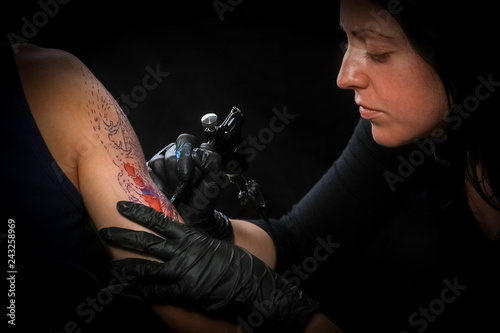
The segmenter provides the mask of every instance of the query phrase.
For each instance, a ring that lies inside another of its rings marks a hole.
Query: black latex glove
[[[175,194],[174,204],[181,215],[188,225],[202,231],[215,238],[228,241],[233,241],[233,233],[232,226],[228,218],[223,214],[214,209],[222,186],[228,183],[227,177],[222,173],[221,156],[214,152],[212,147],[199,141],[195,136],[188,134],[181,134],[174,143],[169,144],[154,156],[148,163],[149,172],[153,180],[166,196],[170,199]]]
[[[125,270],[125,274],[137,277],[132,287],[142,296],[153,303],[174,303],[223,314],[225,318],[234,321],[240,316],[246,320],[250,314],[256,311],[261,314],[264,319],[263,325],[272,327],[277,326],[295,331],[301,331],[311,313],[317,310],[318,305],[300,290],[271,269],[267,265],[244,249],[226,242],[206,236],[182,224],[171,220],[155,210],[140,204],[129,202],[119,202],[116,207],[123,216],[153,231],[161,237],[148,233],[119,228],[105,228],[100,230],[100,235],[109,242],[156,257],[165,263],[141,259],[126,259],[114,261],[113,265],[120,271]]]

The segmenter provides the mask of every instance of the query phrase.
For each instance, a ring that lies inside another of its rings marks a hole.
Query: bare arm
[[[116,210],[116,202],[122,200],[139,202],[159,210],[177,220],[178,215],[169,202],[156,187],[150,178],[146,168],[143,154],[136,136],[127,119],[113,98],[102,85],[80,61],[71,55],[62,51],[45,49],[29,45],[21,45],[16,51],[16,58],[24,90],[35,120],[50,151],[65,174],[81,193],[90,216],[98,229],[109,226],[116,226],[138,230],[142,228],[122,217]],[[167,305],[154,305],[154,310],[172,330],[180,332],[237,332],[237,326],[227,322],[215,319],[178,307]],[[116,258],[141,256],[139,254],[116,248],[110,248],[111,254]]]
[[[67,53],[56,50],[47,50],[27,45],[19,48],[16,58],[27,99],[41,133],[50,151],[65,174],[82,194],[87,209],[97,229],[114,226],[139,230],[144,229],[124,218],[116,211],[116,202],[122,200],[135,201],[152,207],[175,219],[180,219],[176,211],[151,180],[147,171],[143,154],[136,136],[126,117],[113,98],[102,85],[80,61]],[[178,307],[167,305],[154,305],[154,310],[174,332],[240,332],[242,328],[233,324]],[[243,221],[234,221],[236,243],[251,250],[273,267],[275,261],[274,247],[269,237],[258,227]],[[317,314],[311,318],[305,332],[316,332],[320,329],[325,332],[340,332],[323,314]],[[135,253],[116,248],[109,248],[114,258],[133,257],[141,256]]]
[[[115,210],[116,202],[120,200],[126,200],[141,203],[153,208],[176,220],[181,219],[168,200],[157,188],[150,178],[146,168],[142,150],[135,134],[128,120],[114,99],[86,67],[80,67],[80,84],[81,88],[80,103],[83,107],[83,112],[80,110],[82,121],[80,128],[93,147],[90,153],[82,153],[78,165],[78,179],[85,204],[94,222],[98,228],[119,224],[128,228],[138,228],[138,226],[120,216]],[[112,252],[115,258],[120,258],[132,255],[128,252],[124,253],[120,249],[112,248]]]
[[[259,227],[249,222],[242,220],[236,220],[232,219],[231,221],[233,228],[235,240],[235,244],[245,248],[262,260],[270,267],[274,268],[276,264],[276,250],[273,242],[267,233]],[[303,332],[306,333],[326,332],[333,333],[341,333],[343,332],[322,313],[317,313],[311,317]]]
[[[242,220],[231,219],[234,235],[234,243],[239,246],[244,248],[263,261],[270,267],[274,269],[276,264],[276,250],[273,242],[267,233],[257,226],[249,222]]]
[[[115,205],[118,200],[127,200],[141,203],[149,206],[176,220],[181,219],[169,201],[158,189],[149,176],[142,150],[133,130],[124,114],[113,98],[87,69],[81,68],[87,100],[85,105],[87,113],[87,119],[92,128],[85,129],[94,136],[98,148],[95,153],[82,158],[78,168],[80,187],[86,205],[98,229],[109,226],[120,226],[132,229],[142,229],[138,225],[123,218],[116,212]],[[230,323],[208,317],[182,308],[166,305],[155,305],[154,310],[168,325],[172,330],[182,332],[220,332],[221,330],[236,331],[236,326]],[[137,254],[113,247],[112,252],[115,258],[131,257]],[[100,165],[99,172],[96,171],[96,165]]]
[[[85,158],[79,167],[81,190],[86,200],[86,207],[96,207],[97,212],[91,215],[104,222],[95,222],[99,228],[109,226],[111,221],[115,226],[116,209],[102,210],[103,200],[112,201],[107,205],[114,208],[116,197],[110,190],[104,197],[92,195],[93,191],[103,192],[103,184],[109,184],[104,188],[111,188],[120,194],[124,192],[128,200],[142,203],[163,212],[167,215],[178,220],[179,216],[171,204],[156,187],[150,178],[145,165],[145,161],[137,139],[128,121],[114,100],[104,89],[88,70],[82,70],[86,80],[88,103],[90,122],[99,142],[104,146],[106,153],[101,149],[101,153],[110,157],[96,155],[92,158]],[[227,331],[236,331],[238,327],[223,321],[214,319],[179,308],[168,306],[155,306],[155,310],[169,325],[172,329],[184,332],[193,331],[213,332]],[[271,240],[263,230],[253,225],[243,221],[233,221],[236,240],[240,245],[249,248],[256,252],[268,263],[273,267],[275,263],[274,245]],[[311,318],[304,332],[339,332],[341,331],[322,314],[317,314]],[[103,173],[96,176],[95,165],[101,161],[107,161],[106,167],[111,169],[107,174],[117,174],[117,181],[112,180]],[[123,250],[114,249],[114,257],[131,257],[130,252],[122,253]],[[135,225],[126,220],[121,222],[127,224],[129,228],[139,228]],[[89,178],[84,177],[89,174]],[[113,162],[112,166],[109,159]]]

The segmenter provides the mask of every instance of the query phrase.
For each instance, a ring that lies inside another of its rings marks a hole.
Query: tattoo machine
[[[244,148],[246,143],[242,140],[241,131],[242,127],[245,121],[245,117],[238,107],[232,107],[231,111],[222,123],[218,125],[218,116],[214,113],[205,114],[201,119],[202,126],[205,128],[205,136],[208,144],[212,146],[217,153],[221,155],[224,168],[230,182],[236,185],[239,191],[238,196],[240,203],[243,208],[252,210],[260,214],[263,218],[270,234],[272,238],[272,230],[268,219],[265,213],[265,201],[260,189],[260,185],[253,180],[247,180],[243,174],[248,169],[248,162],[244,155],[240,153]]]

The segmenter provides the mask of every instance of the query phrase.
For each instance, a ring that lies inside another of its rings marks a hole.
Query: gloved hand
[[[225,318],[234,320],[239,316],[246,318],[256,310],[264,319],[263,325],[272,326],[276,325],[286,329],[301,331],[308,318],[319,306],[298,288],[276,273],[264,263],[242,248],[201,234],[187,226],[171,220],[155,210],[137,203],[127,202],[119,202],[116,207],[123,216],[151,230],[161,237],[148,233],[119,228],[105,228],[100,230],[100,235],[109,242],[156,257],[165,263],[141,259],[125,259],[114,261],[115,268],[135,277],[136,280],[131,287],[149,301],[164,303],[176,303],[226,315]]]
[[[153,180],[164,194],[173,201],[182,217],[190,227],[196,228],[215,238],[228,241],[233,241],[233,231],[232,226],[227,216],[215,209],[216,201],[221,189],[221,184],[226,184],[228,180],[222,171],[221,157],[208,144],[202,143],[194,136],[189,134],[181,134],[174,143],[169,144],[154,156],[148,163],[148,169]],[[175,199],[171,198],[175,193]]]

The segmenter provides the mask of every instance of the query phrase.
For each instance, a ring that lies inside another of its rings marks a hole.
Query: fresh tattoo
[[[134,131],[127,118],[116,101],[95,77],[86,69],[81,69],[89,95],[86,105],[90,123],[100,142],[105,148],[117,168],[117,180],[121,187],[128,196],[128,200],[148,205],[175,220],[180,220],[179,215],[171,203],[164,196],[159,195],[159,191],[147,173],[146,163],[139,143]]]

